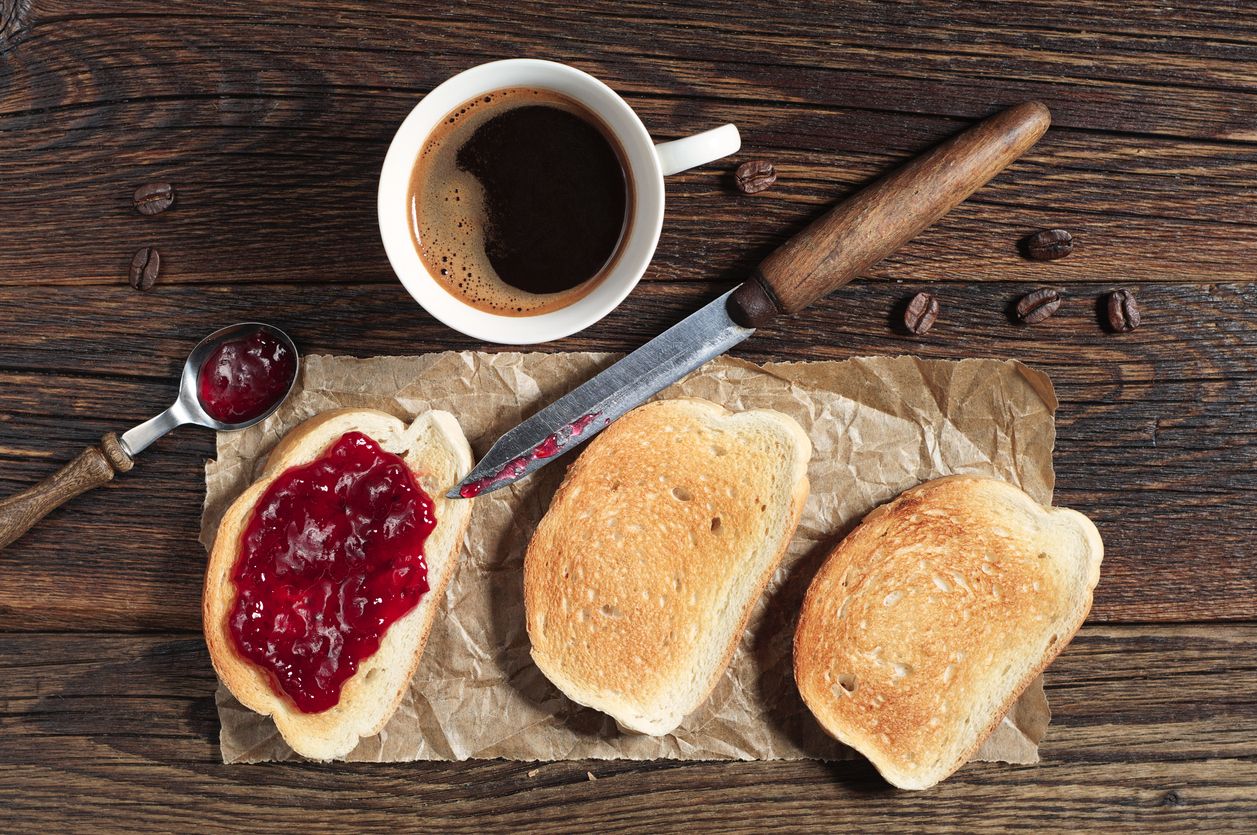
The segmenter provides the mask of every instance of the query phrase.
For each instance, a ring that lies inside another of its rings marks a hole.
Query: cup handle
[[[656,144],[654,147],[663,175],[667,176],[693,168],[736,153],[740,148],[740,137],[737,127],[732,124],[726,124],[720,127],[676,140]]]

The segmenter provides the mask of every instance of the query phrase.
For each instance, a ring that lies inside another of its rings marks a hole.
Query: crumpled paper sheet
[[[826,554],[867,512],[920,482],[953,473],[989,474],[1011,481],[1045,504],[1052,498],[1055,395],[1048,377],[1012,360],[925,361],[910,357],[873,357],[834,362],[753,364],[722,356],[659,395],[703,397],[735,410],[769,407],[791,415],[809,432],[814,448],[809,473],[812,490],[796,535],[772,582],[758,604],[731,665],[707,702],[672,733],[658,738],[619,732],[612,718],[568,701],[531,662],[522,603],[522,559],[530,537],[571,459],[561,459],[512,487],[477,498],[461,561],[410,690],[382,734],[362,741],[347,759],[355,761],[461,760],[475,757],[538,760],[593,758],[657,759],[844,759],[854,753],[823,733],[795,690],[790,645],[803,593]],[[456,414],[478,457],[499,435],[614,361],[615,355],[450,352],[411,357],[356,358],[317,356],[305,358],[299,386],[275,416],[247,431],[218,434],[217,461],[209,461],[201,541],[210,549],[221,514],[255,477],[273,444],[296,423],[330,408],[375,407],[408,418],[431,408]],[[244,709],[221,684],[217,693],[223,760],[228,763],[296,759],[268,719]],[[1035,762],[1050,716],[1040,676],[974,758],[1021,763]]]

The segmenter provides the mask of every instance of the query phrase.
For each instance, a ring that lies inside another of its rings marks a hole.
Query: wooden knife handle
[[[127,472],[133,467],[133,460],[121,446],[114,432],[103,436],[100,447],[88,446],[78,457],[36,485],[0,501],[0,549],[18,538],[56,507],[90,489],[103,485],[113,479],[115,472]]]
[[[1044,105],[1033,101],[1019,104],[985,120],[913,160],[842,202],[772,253],[731,297],[731,315],[743,325],[759,327],[779,313],[793,314],[854,279],[943,216],[1026,151],[1042,136],[1050,122],[1050,113]]]

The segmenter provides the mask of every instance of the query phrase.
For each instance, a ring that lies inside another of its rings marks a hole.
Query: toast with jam
[[[524,597],[532,657],[540,669],[569,699],[611,715],[623,728],[650,735],[667,734],[705,701],[729,663],[755,605],[777,567],[798,524],[809,489],[807,470],[812,444],[794,419],[769,409],[734,413],[703,399],[654,401],[627,413],[593,440],[570,469],[528,546],[524,563]]]
[[[473,502],[445,499],[445,493],[471,470],[473,454],[455,418],[447,412],[429,411],[408,424],[387,413],[359,408],[325,412],[295,427],[275,447],[260,478],[231,505],[221,521],[208,564],[203,599],[204,629],[213,664],[221,680],[244,706],[270,717],[291,749],[310,759],[325,760],[346,756],[362,739],[379,733],[398,706],[410,682],[456,566]]]
[[[995,479],[964,475],[936,479],[909,490],[869,514],[830,554],[806,593],[794,642],[795,677],[804,701],[827,732],[864,754],[890,783],[904,789],[924,789],[938,783],[966,762],[996,727],[1022,692],[1065,647],[1088,614],[1103,555],[1103,544],[1094,523],[1076,511],[1042,506],[1015,486]]]

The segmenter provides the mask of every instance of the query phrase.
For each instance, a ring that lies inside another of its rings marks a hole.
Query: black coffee
[[[452,111],[424,145],[409,183],[412,229],[421,258],[446,289],[480,309],[512,315],[534,315],[567,305],[591,291],[614,263],[625,236],[632,201],[621,152],[595,117],[579,104],[553,92],[531,89],[509,89],[482,96]]]

